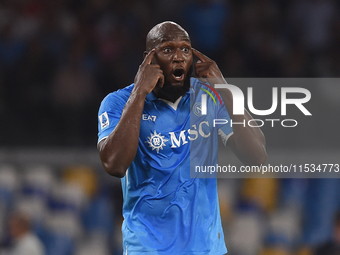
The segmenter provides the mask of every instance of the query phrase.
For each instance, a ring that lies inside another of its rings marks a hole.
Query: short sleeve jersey
[[[191,89],[173,105],[157,98],[152,92],[147,95],[141,119],[138,149],[134,160],[127,170],[126,174],[121,180],[123,195],[123,215],[124,219],[122,227],[124,254],[133,255],[141,254],[156,255],[174,254],[197,255],[209,254],[214,255],[227,253],[220,217],[217,189],[217,182],[215,178],[190,178],[190,156],[195,155],[199,164],[217,165],[217,155],[218,133],[222,134],[222,140],[226,141],[232,133],[232,128],[228,125],[220,126],[218,130],[213,127],[213,119],[231,120],[223,102],[216,104],[211,100],[207,100],[208,114],[204,115],[200,113],[201,96],[206,90],[199,89],[205,86],[197,79],[191,78]],[[102,101],[98,115],[98,142],[108,136],[114,129],[118,123],[124,107],[132,91],[134,84],[110,94]],[[194,141],[196,146],[191,146]],[[203,148],[215,148],[207,150]],[[205,87],[208,91],[213,92]]]

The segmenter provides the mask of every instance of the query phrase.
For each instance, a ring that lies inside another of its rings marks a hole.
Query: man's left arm
[[[243,164],[250,165],[259,165],[264,163],[267,157],[266,148],[266,141],[263,133],[259,127],[254,125],[250,126],[246,125],[233,125],[233,135],[228,140],[227,144],[233,151]],[[209,83],[213,86],[216,84],[227,84],[222,74],[215,61],[212,60],[193,48],[193,52],[200,60],[195,65],[195,72],[197,77],[202,78],[207,78]],[[233,115],[233,97],[231,91],[225,88],[223,89],[216,89],[222,97],[228,112],[233,123],[247,123],[254,118],[250,115],[245,108],[243,115]]]

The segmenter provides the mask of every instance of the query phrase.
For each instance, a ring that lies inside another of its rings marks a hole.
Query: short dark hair
[[[188,36],[188,38],[190,38],[189,35],[185,29],[183,28],[178,24],[172,21],[164,21],[154,26],[148,33],[146,37],[146,51],[148,51],[152,50],[155,46],[155,45],[161,36],[163,33],[164,35],[165,30],[171,26],[176,27]]]

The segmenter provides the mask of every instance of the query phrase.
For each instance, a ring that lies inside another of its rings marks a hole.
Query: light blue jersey
[[[216,104],[211,100],[207,100],[208,115],[200,114],[201,95],[207,92],[199,88],[209,89],[196,79],[192,78],[190,91],[173,104],[159,99],[151,92],[146,98],[141,121],[139,141],[136,157],[121,180],[123,192],[123,211],[124,221],[122,226],[124,254],[133,255],[141,254],[156,255],[171,254],[182,255],[221,255],[227,252],[225,245],[220,216],[217,191],[217,182],[215,178],[190,178],[190,156],[194,155],[196,163],[203,165],[216,165],[217,161],[218,131],[213,126],[213,119],[230,119],[224,104]],[[109,94],[102,102],[99,111],[99,135],[98,142],[106,137],[113,131],[119,120],[123,109],[135,84]],[[224,125],[219,131],[225,141],[232,133],[232,128],[228,125]]]

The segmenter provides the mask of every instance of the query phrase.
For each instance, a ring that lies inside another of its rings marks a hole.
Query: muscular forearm
[[[145,93],[138,91],[138,89],[134,89],[131,94],[124,108],[118,124],[109,136],[98,145],[101,160],[105,170],[111,175],[122,178],[125,174],[127,169],[132,162],[136,154],[138,145],[140,127],[141,117],[144,105],[145,97],[146,97]]]
[[[252,126],[248,126],[248,121],[253,119],[249,113],[245,109],[244,115],[233,115],[233,100],[232,93],[227,89],[218,89],[218,91],[221,95],[232,120],[233,124],[233,129],[234,135],[230,139],[228,143],[238,157],[244,164],[251,165],[258,165],[263,164],[266,160],[267,156],[266,151],[266,143],[264,135],[261,130],[253,120]]]
[[[110,135],[98,145],[100,156],[104,168],[109,174],[120,178],[125,176],[127,169],[135,158],[138,146],[141,118],[144,106],[145,98],[155,87],[159,80],[162,87],[164,83],[164,77],[159,65],[151,64],[153,57],[155,54],[155,49],[152,49],[145,57],[142,64],[140,66],[135,78],[135,85],[123,110],[119,121],[117,125]]]

